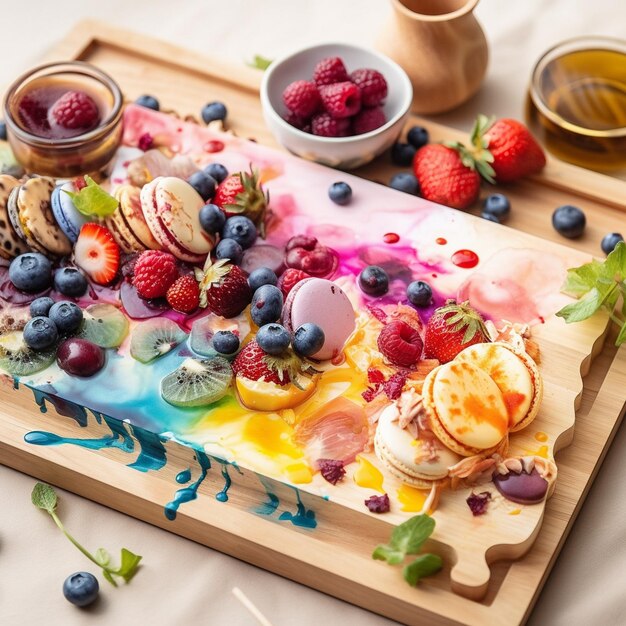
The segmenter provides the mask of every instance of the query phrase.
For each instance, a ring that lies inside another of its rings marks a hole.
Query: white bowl
[[[298,156],[340,169],[352,169],[367,163],[390,147],[397,139],[408,116],[413,94],[410,80],[402,68],[392,60],[372,50],[348,44],[330,43],[309,47],[276,60],[265,70],[260,91],[263,113],[267,125],[279,143]],[[364,134],[338,138],[321,137],[301,131],[288,123],[281,117],[288,112],[282,100],[282,94],[287,85],[296,80],[312,80],[314,67],[321,59],[331,56],[342,57],[349,73],[360,68],[372,68],[382,72],[388,84],[388,95],[383,108],[388,121],[383,126]]]

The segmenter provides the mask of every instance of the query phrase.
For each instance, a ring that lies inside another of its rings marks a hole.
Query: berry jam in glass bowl
[[[66,62],[43,65],[18,78],[8,90],[4,103],[4,113],[9,141],[16,158],[27,171],[57,177],[71,177],[95,172],[103,167],[111,160],[122,139],[122,108],[123,100],[120,88],[111,77],[95,67],[83,62]]]

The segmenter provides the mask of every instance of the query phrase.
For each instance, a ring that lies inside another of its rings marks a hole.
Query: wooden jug
[[[385,54],[397,62],[407,73],[413,85],[414,95],[412,110],[417,113],[428,114],[441,113],[455,108],[471,97],[478,89],[485,74],[488,61],[488,46],[483,30],[472,13],[479,0],[391,0],[392,14],[376,46]]]

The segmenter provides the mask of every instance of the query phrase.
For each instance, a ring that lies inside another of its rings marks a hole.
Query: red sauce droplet
[[[435,273],[433,273],[431,274],[432,278],[437,278],[438,275]]]
[[[437,244],[441,245],[445,245],[447,244],[447,240],[446,239],[442,237],[438,237],[435,241]]]
[[[390,233],[386,233],[383,237],[384,242],[389,244],[393,244],[397,243],[400,239],[399,235],[395,233],[391,232]]]
[[[209,140],[204,146],[204,151],[210,153],[221,152],[224,148],[224,143],[218,140]]]
[[[478,255],[474,252],[466,249],[462,249],[454,253],[451,258],[453,264],[459,267],[467,269],[475,267],[478,263],[479,259]]]
[[[543,316],[539,316],[539,319],[542,324],[546,323],[545,322],[545,318]]]

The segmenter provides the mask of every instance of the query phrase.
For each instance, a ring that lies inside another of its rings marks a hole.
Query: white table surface
[[[69,528],[86,546],[119,550],[123,545],[144,556],[143,567],[131,585],[114,589],[101,580],[101,599],[93,610],[79,611],[65,601],[60,590],[65,577],[76,570],[96,570],[66,541],[49,517],[29,504],[34,479],[0,465],[0,623],[4,626],[110,624],[120,625],[146,623],[152,626],[185,624],[244,625],[257,623],[230,593],[233,586],[240,586],[275,626],[308,626],[352,623],[361,626],[382,626],[390,621],[68,493],[62,492],[61,516]],[[32,1],[0,0],[0,84],[5,84],[38,61],[80,18],[98,18],[185,46],[200,53],[239,62],[259,53],[271,58],[306,44],[335,40],[371,45],[389,8],[384,0],[266,0],[262,1],[224,0],[38,0]],[[529,621],[533,626],[626,625],[626,428],[621,429]],[[564,38],[594,34],[626,36],[626,4],[621,0],[527,0],[520,2],[481,0],[476,13],[488,35],[491,57],[487,78],[479,94],[461,108],[437,120],[461,128],[469,128],[478,111],[521,118],[524,93],[532,65],[541,52]]]

